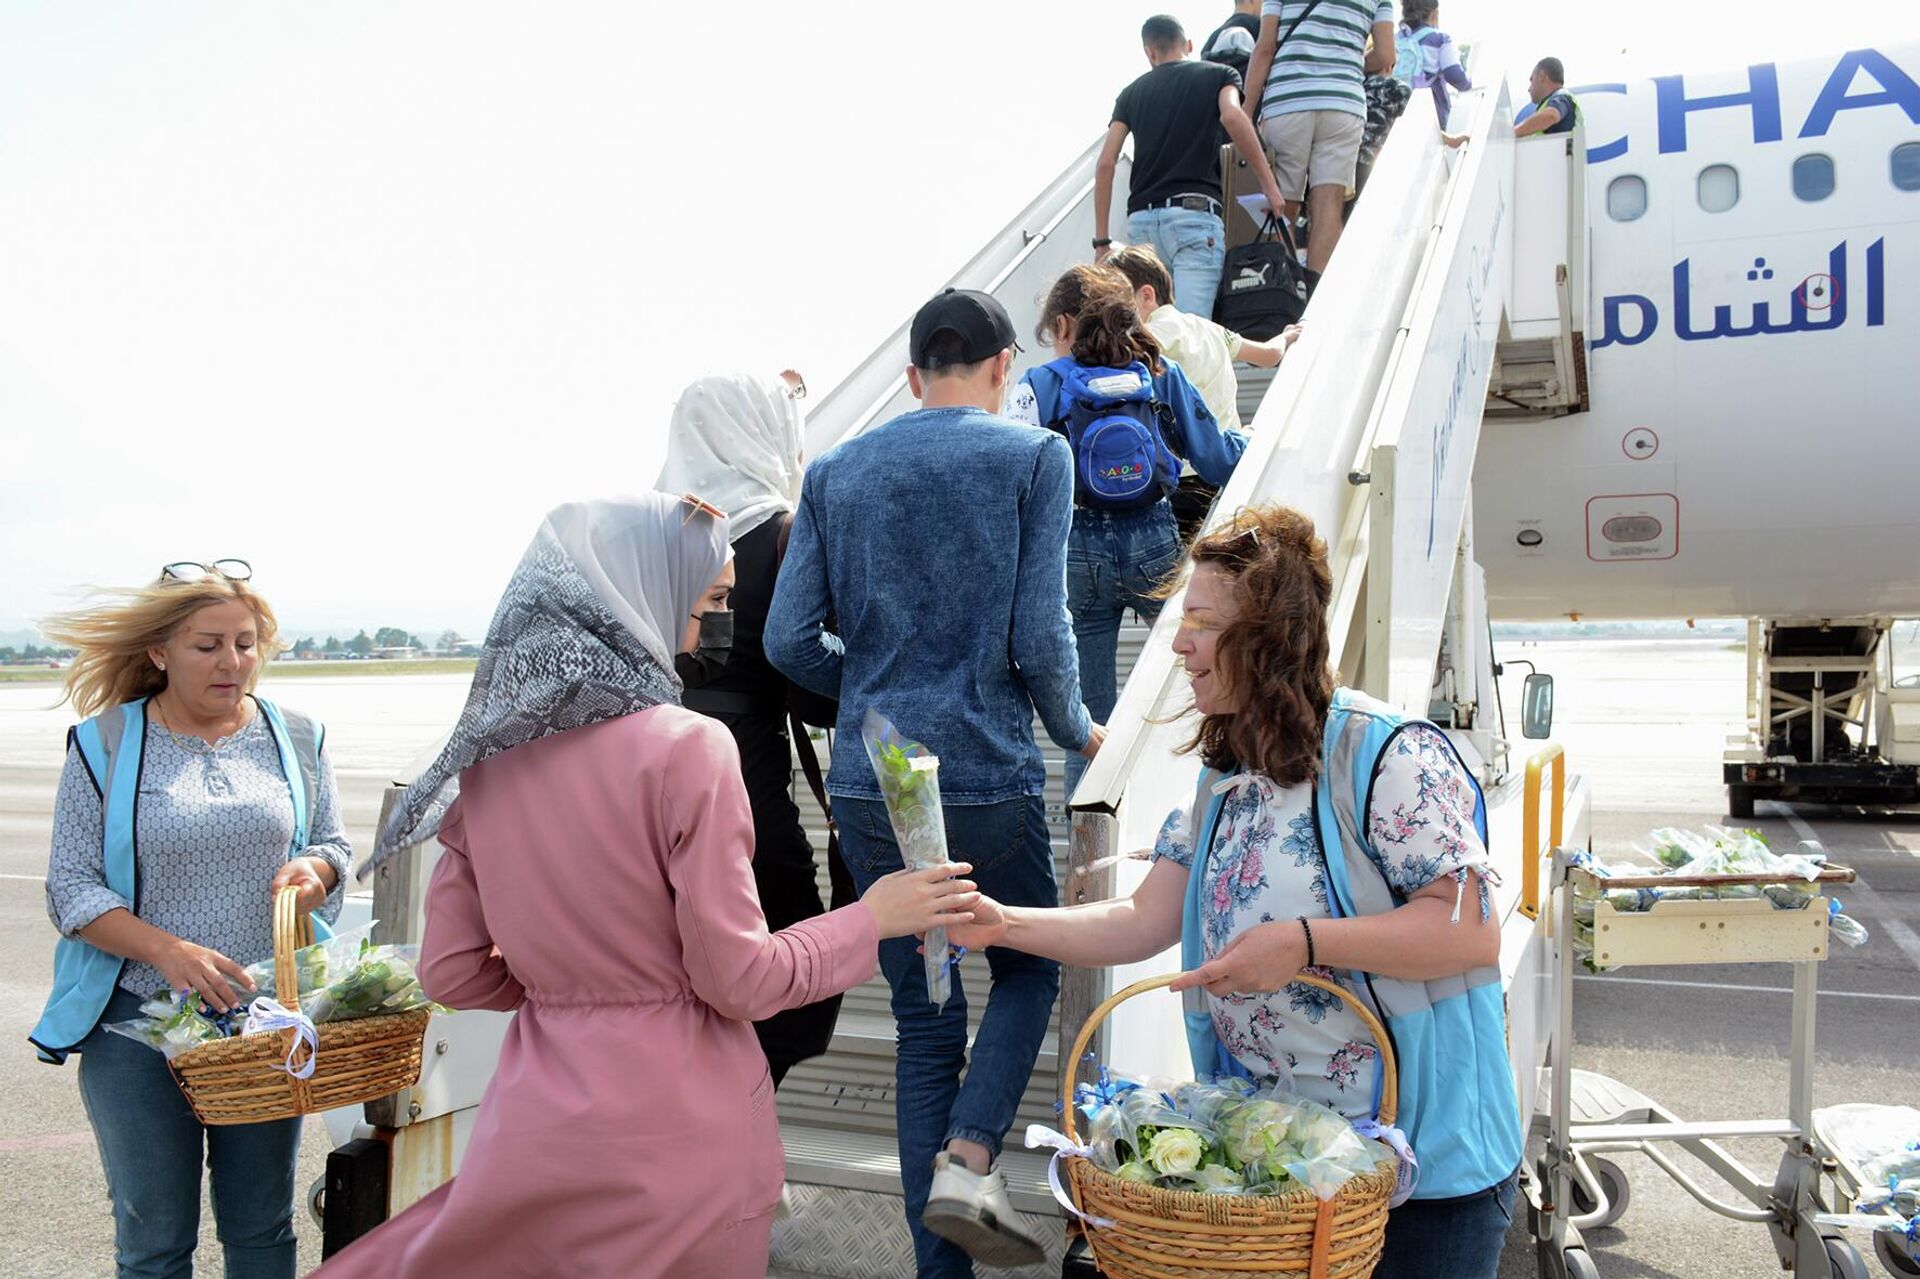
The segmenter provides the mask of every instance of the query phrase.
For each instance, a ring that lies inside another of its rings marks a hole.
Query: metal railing
[[[1541,869],[1543,858],[1550,858],[1563,841],[1566,806],[1566,760],[1564,750],[1557,742],[1536,753],[1527,763],[1523,796],[1522,883],[1519,909],[1527,918],[1537,920],[1540,912]],[[1540,838],[1540,815],[1543,774],[1551,769],[1551,806],[1547,842],[1543,845]]]

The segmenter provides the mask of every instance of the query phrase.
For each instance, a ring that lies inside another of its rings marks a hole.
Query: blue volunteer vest
[[[113,708],[74,727],[69,734],[70,745],[78,751],[102,802],[104,878],[109,889],[138,909],[137,789],[143,765],[147,721],[144,697]],[[61,937],[56,944],[52,988],[40,1020],[29,1037],[42,1061],[59,1065],[99,1023],[126,961],[77,938]],[[324,729],[318,722],[282,709],[264,698],[256,698],[276,745],[292,799],[295,832],[288,857],[296,856],[308,846],[309,820],[317,799]],[[330,935],[317,916],[311,920],[316,938]]]
[[[1419,1159],[1419,1179],[1413,1199],[1447,1199],[1485,1190],[1511,1174],[1521,1163],[1523,1135],[1507,1048],[1504,998],[1498,967],[1423,983],[1353,972],[1348,987],[1373,1006],[1388,1030],[1400,1072],[1397,1122]],[[1335,692],[1324,732],[1322,765],[1313,800],[1335,913],[1345,917],[1382,914],[1402,904],[1373,859],[1364,836],[1364,815],[1378,763],[1406,718],[1384,704],[1346,688]],[[1182,964],[1188,971],[1204,963],[1202,913],[1206,865],[1225,796],[1213,792],[1226,775],[1207,769],[1196,794],[1197,838],[1183,907]],[[1195,1075],[1248,1073],[1219,1040],[1209,1011],[1184,1014]],[[1487,838],[1486,801],[1475,781],[1475,824],[1483,841]],[[1374,1091],[1376,1109],[1383,1080],[1376,1068]]]

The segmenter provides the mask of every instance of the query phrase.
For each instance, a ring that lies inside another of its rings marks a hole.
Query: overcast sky
[[[860,360],[1103,129],[1114,92],[1142,69],[1137,14],[1108,0],[967,0],[967,4],[506,4],[480,0],[283,5],[8,0],[0,9],[0,632],[70,603],[80,585],[137,583],[171,559],[242,556],[294,631],[384,625],[477,632],[543,510],[565,499],[652,484],[675,391],[709,368],[799,366],[818,395]],[[1520,67],[1548,51],[1566,60],[1572,82],[1689,70],[1920,36],[1920,6],[1829,6],[1809,33],[1805,6],[1622,0],[1606,5],[1447,1],[1441,23],[1461,38],[1497,36]],[[1184,3],[1170,9],[1202,37],[1228,6]]]

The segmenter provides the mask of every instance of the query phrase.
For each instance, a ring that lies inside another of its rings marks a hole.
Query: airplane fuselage
[[[1586,328],[1591,411],[1554,419],[1487,421],[1474,473],[1475,539],[1494,615],[1505,618],[1739,616],[1810,617],[1920,613],[1920,89],[1920,46],[1907,45],[1710,73],[1575,88],[1586,131],[1591,283]]]

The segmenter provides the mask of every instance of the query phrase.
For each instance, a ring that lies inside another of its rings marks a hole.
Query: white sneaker
[[[1004,1177],[998,1168],[984,1175],[975,1173],[943,1151],[935,1157],[933,1181],[922,1224],[931,1232],[961,1247],[975,1260],[990,1266],[1011,1267],[1038,1264],[1046,1258],[1043,1246],[1026,1233],[1008,1197]]]
[[[775,1207],[774,1220],[788,1220],[794,1215],[794,1206],[792,1198],[790,1185],[783,1183],[782,1191]]]

